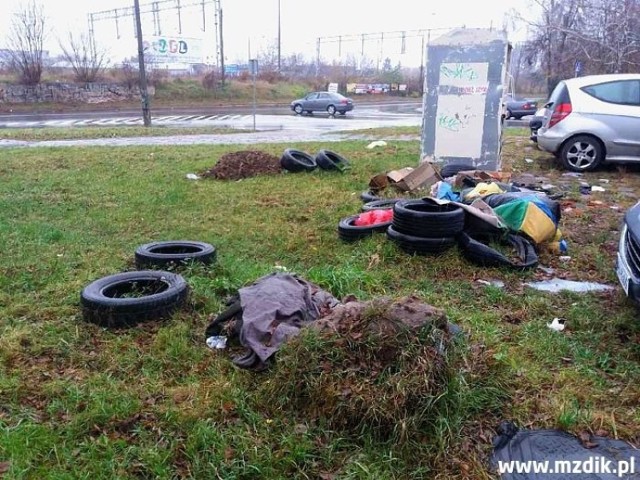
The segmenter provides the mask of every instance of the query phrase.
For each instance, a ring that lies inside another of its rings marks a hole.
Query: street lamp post
[[[280,75],[281,71],[281,0],[278,0],[278,72]]]

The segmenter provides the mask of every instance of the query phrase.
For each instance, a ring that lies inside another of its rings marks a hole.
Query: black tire
[[[301,105],[300,104],[296,104],[295,106],[294,104],[294,111],[296,115],[301,115],[303,112],[304,111]]]
[[[350,163],[346,159],[340,155],[332,151],[326,150],[321,150],[316,154],[315,160],[318,166],[319,167],[324,170],[337,170],[343,172],[351,167]]]
[[[331,116],[335,116],[336,111],[336,107],[333,105],[329,105],[327,108],[327,113]]]
[[[504,117],[505,120],[512,118],[512,114],[510,110],[508,108],[505,112]]]
[[[500,244],[512,246],[516,251],[519,261],[512,261],[500,252],[472,238],[464,232],[458,238],[458,245],[464,257],[469,261],[483,267],[507,267],[513,269],[522,270],[534,267],[538,264],[538,256],[534,246],[530,241],[519,235],[510,234],[504,239],[499,240]]]
[[[316,169],[317,165],[313,157],[305,152],[293,149],[286,149],[282,155],[280,163],[283,168],[291,172],[312,171]]]
[[[86,286],[81,293],[81,302],[83,317],[86,321],[106,327],[128,327],[145,320],[160,320],[168,317],[185,303],[188,296],[188,285],[182,276],[164,271],[136,271],[117,274],[105,277],[95,281]],[[126,296],[137,292],[141,293],[138,297]]]
[[[217,252],[215,247],[207,243],[194,241],[162,241],[145,244],[138,247],[135,252],[135,258],[136,268],[141,269],[159,267],[165,268],[171,265],[179,265],[193,261],[205,264],[209,264],[215,261]]]
[[[438,255],[448,250],[456,244],[455,237],[439,237],[430,238],[418,237],[401,233],[396,230],[392,224],[387,230],[387,237],[391,240],[405,253],[421,255]]]
[[[368,203],[374,201],[381,200],[383,199],[379,196],[370,191],[365,191],[361,193],[360,197],[363,202]]]
[[[598,167],[604,159],[604,148],[599,140],[595,137],[588,135],[578,135],[567,140],[560,151],[560,159],[564,168],[576,172],[592,171]]]
[[[396,203],[402,200],[397,198],[395,199],[385,199],[377,200],[365,203],[361,208],[362,212],[374,210],[378,210],[382,209],[384,210],[389,209],[393,209]]]
[[[341,219],[338,226],[338,235],[341,240],[348,242],[355,241],[369,236],[375,233],[384,233],[391,224],[391,222],[387,222],[369,226],[357,226],[352,223],[357,219],[359,215],[354,215]]]
[[[461,207],[450,203],[441,205],[425,200],[405,200],[395,203],[394,210],[393,227],[397,232],[418,237],[429,238],[454,237],[464,229],[465,212]]]
[[[342,116],[346,115],[347,112],[345,111],[341,111],[338,113]]]
[[[440,176],[443,178],[453,177],[462,171],[475,170],[474,166],[469,164],[455,163],[444,165],[440,171]]]

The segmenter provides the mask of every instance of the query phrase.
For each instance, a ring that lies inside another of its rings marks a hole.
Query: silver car
[[[565,168],[578,172],[593,170],[604,162],[640,162],[640,74],[617,74],[613,75],[599,75],[575,78],[561,81],[551,94],[542,126],[537,132],[537,141],[540,148],[557,156]]]
[[[313,92],[300,99],[295,100],[291,103],[290,107],[295,113],[299,115],[305,112],[310,114],[314,111],[325,111],[332,116],[338,113],[345,115],[347,111],[353,110],[354,106],[353,101],[349,98],[337,93],[325,92]]]

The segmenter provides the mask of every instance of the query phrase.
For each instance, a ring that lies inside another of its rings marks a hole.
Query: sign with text
[[[202,47],[202,40],[193,38],[160,36],[146,37],[143,43],[144,53],[152,57],[154,61],[161,61],[169,63],[186,63],[190,64],[203,62]]]

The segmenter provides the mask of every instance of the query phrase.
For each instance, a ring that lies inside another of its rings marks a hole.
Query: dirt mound
[[[266,399],[279,410],[289,410],[291,415],[321,422],[331,428],[347,430],[356,433],[366,429],[379,436],[401,440],[408,438],[420,429],[424,430],[435,424],[440,414],[453,373],[452,360],[456,345],[447,330],[447,321],[443,311],[436,309],[414,297],[409,297],[395,301],[385,298],[369,302],[353,302],[338,306],[328,315],[288,343],[279,353],[268,382],[263,383],[260,398]]]
[[[280,159],[273,155],[260,151],[254,151],[248,150],[234,152],[223,155],[213,167],[202,174],[205,177],[211,177],[222,180],[235,180],[262,175],[276,174],[281,172]]]

